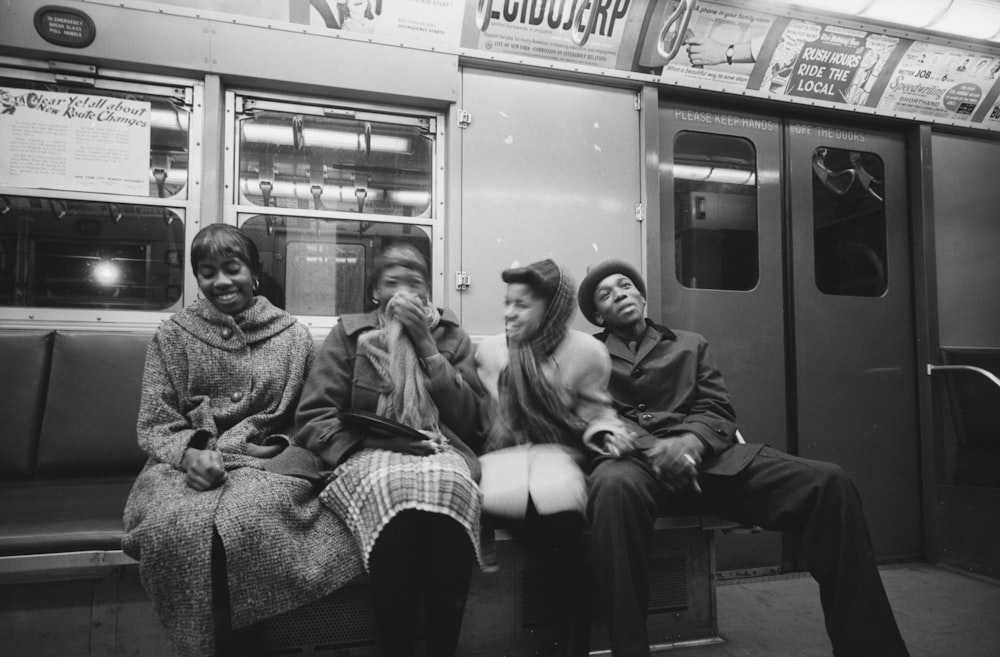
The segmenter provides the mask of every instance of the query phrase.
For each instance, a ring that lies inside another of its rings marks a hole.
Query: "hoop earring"
[[[260,285],[260,280],[254,277],[253,282],[252,290],[255,294],[259,293]]]

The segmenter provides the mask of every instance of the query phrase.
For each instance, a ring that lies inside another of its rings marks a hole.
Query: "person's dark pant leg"
[[[427,538],[426,544],[429,548],[425,564],[414,564],[424,572],[422,585],[425,621],[426,653],[428,657],[450,657],[455,654],[462,624],[475,556],[470,540],[464,528],[455,520],[442,514],[426,513],[424,527]]]
[[[421,575],[419,570],[425,566],[420,563],[420,524],[417,512],[404,511],[392,519],[383,529],[376,541],[369,559],[370,584],[372,593],[378,646],[382,657],[411,657],[414,653],[417,615],[419,604]]]
[[[826,625],[835,653],[838,657],[905,657],[908,653],[899,631],[878,571],[859,495],[853,483],[842,468],[834,464],[795,457],[765,446],[743,471],[733,476],[713,476],[704,472],[701,477],[704,510],[746,524],[756,524],[767,529],[797,532],[800,536],[810,571],[819,584]]]
[[[599,606],[608,624],[612,652],[615,657],[641,657],[649,655],[649,641],[646,620],[648,608],[649,587],[647,562],[650,550],[655,520],[658,513],[657,496],[663,492],[647,464],[638,458],[629,457],[622,459],[609,459],[598,462],[589,477],[588,516],[591,528],[591,556],[598,589]]]
[[[544,565],[555,577],[558,592],[559,650],[557,654],[561,657],[585,657],[589,652],[590,626],[590,584],[591,580],[585,560],[584,539],[587,520],[578,512],[564,512],[541,516],[530,504],[526,521],[526,533],[532,536],[531,547],[540,557]]]

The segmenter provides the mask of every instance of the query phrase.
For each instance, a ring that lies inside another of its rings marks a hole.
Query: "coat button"
[[[634,380],[640,378],[643,374],[642,370],[636,369],[631,372],[631,376]]]
[[[231,393],[230,398],[233,403],[237,403],[243,399],[243,393],[238,391],[236,392]]]
[[[641,412],[645,412],[647,409],[647,405],[643,403],[641,403],[637,405],[637,410]]]
[[[221,330],[220,334],[222,338],[227,340],[232,337],[233,331],[228,327],[226,327]]]

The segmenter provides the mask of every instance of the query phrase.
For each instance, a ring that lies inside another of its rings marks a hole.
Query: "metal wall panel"
[[[1000,159],[1000,141],[934,133],[932,137],[932,153],[934,168],[934,206],[940,340],[942,345],[970,347],[1000,347],[1000,313],[997,308],[997,291],[1000,287],[1000,267],[997,262],[1000,251],[1000,188],[997,184],[997,163]]]
[[[463,326],[472,334],[491,334],[503,331],[503,285],[499,273],[516,260],[523,265],[549,257],[568,267],[579,283],[589,265],[613,256],[641,263],[641,225],[635,218],[635,204],[640,201],[639,117],[633,92],[466,69],[463,74],[462,108],[471,113],[471,126],[458,132],[462,142],[462,267],[471,277],[471,286],[461,297]],[[592,332],[596,330],[577,313],[574,328]]]

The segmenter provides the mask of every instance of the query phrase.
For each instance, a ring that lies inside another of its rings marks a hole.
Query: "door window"
[[[696,289],[751,290],[756,286],[759,278],[758,254],[757,181],[756,151],[752,143],[744,138],[689,131],[677,133],[674,144],[674,197],[676,272],[677,279],[685,287]]]
[[[823,294],[874,297],[882,296],[887,291],[887,243],[883,160],[873,153],[828,147],[817,147],[812,154],[812,183],[815,278],[817,287]]]

